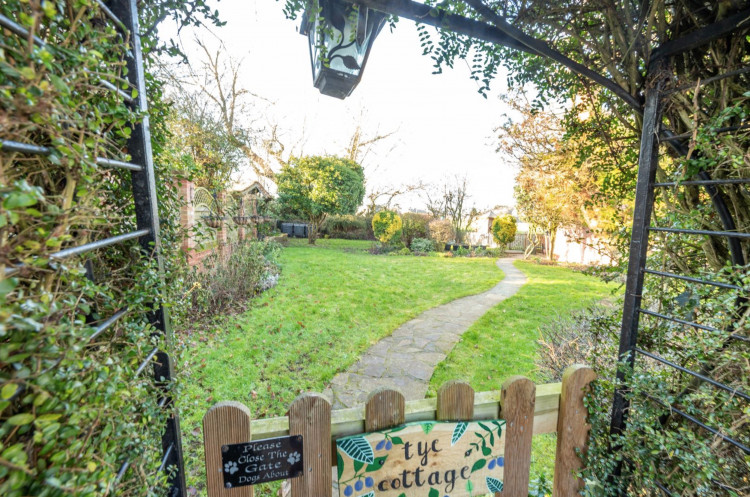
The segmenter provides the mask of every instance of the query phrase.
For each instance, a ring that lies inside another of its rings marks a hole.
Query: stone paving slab
[[[513,265],[513,258],[503,258],[496,261],[497,266],[505,273],[505,278],[491,289],[480,294],[461,298],[426,311],[398,328],[389,336],[370,347],[348,371],[335,376],[323,394],[331,401],[334,409],[352,407],[363,404],[371,391],[379,387],[395,388],[401,391],[407,400],[424,399],[433,370],[447,355],[468,328],[491,308],[513,295],[526,283],[526,276]]]

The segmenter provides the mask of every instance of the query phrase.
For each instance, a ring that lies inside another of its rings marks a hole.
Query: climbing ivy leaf
[[[434,488],[430,488],[428,495],[428,497],[439,497],[439,492],[438,490]]]

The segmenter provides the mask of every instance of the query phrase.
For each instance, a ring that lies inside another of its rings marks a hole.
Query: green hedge
[[[0,112],[4,139],[48,147],[54,151],[47,157],[25,156],[0,149],[0,266],[25,265],[17,274],[0,281],[0,496],[9,497],[32,495],[144,495],[159,491],[165,476],[157,474],[161,456],[161,436],[169,411],[156,406],[159,398],[148,367],[139,377],[136,369],[154,346],[163,347],[145,318],[163,284],[154,261],[144,256],[135,242],[117,245],[60,261],[50,260],[51,253],[136,229],[130,174],[124,170],[98,168],[92,158],[100,156],[126,160],[125,143],[140,116],[129,110],[116,93],[101,88],[100,78],[125,87],[123,38],[91,1],[30,2],[9,0],[0,3],[0,13],[27,28],[46,42],[44,47],[26,45],[28,40],[4,30],[0,39]],[[160,100],[160,83],[150,78],[151,122],[157,161],[160,210],[168,291],[162,291],[168,304],[179,318],[180,264],[174,248],[179,246],[176,173],[164,148],[163,117],[168,110]],[[170,12],[177,21],[195,23],[208,13],[203,1],[170,2]],[[141,32],[146,32],[167,6],[150,4],[141,14]],[[127,316],[97,336],[96,327],[123,308],[128,308]],[[143,39],[148,62],[157,49],[154,38]],[[131,464],[119,481],[115,475],[126,460]]]

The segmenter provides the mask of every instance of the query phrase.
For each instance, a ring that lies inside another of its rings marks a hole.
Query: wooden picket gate
[[[303,454],[304,469],[301,477],[291,478],[291,497],[332,497],[333,480],[332,468],[336,463],[336,439],[346,436],[376,431],[415,421],[461,421],[502,419],[506,421],[504,488],[496,497],[526,497],[528,493],[532,435],[557,432],[557,442],[553,488],[553,497],[572,497],[578,495],[583,483],[576,475],[582,464],[577,453],[585,451],[589,431],[583,399],[589,384],[596,378],[593,370],[587,366],[573,365],[565,371],[562,383],[537,385],[523,376],[515,376],[507,380],[500,391],[475,392],[467,383],[452,381],[442,385],[436,398],[405,402],[403,395],[396,390],[379,389],[371,393],[364,407],[332,411],[330,403],[323,396],[313,393],[302,394],[293,401],[286,417],[252,420],[250,409],[238,402],[221,402],[210,409],[203,418],[208,497],[253,497],[253,486],[224,488],[221,448],[226,445],[290,435],[301,435],[304,441]]]

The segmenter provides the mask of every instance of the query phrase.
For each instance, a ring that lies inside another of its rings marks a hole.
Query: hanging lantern
[[[303,35],[308,36],[314,86],[323,94],[343,99],[350,95],[360,80],[373,42],[385,23],[386,14],[341,0],[313,0],[311,6],[304,14],[300,31]]]

